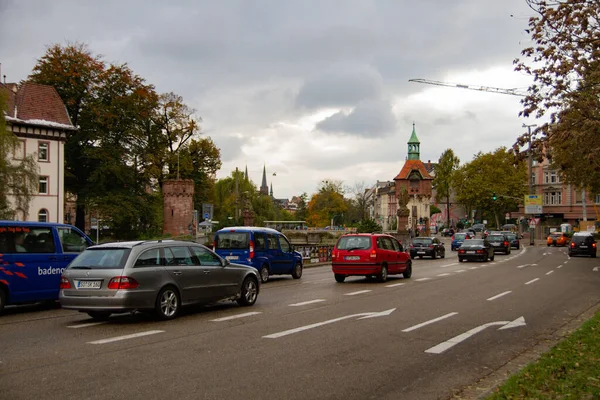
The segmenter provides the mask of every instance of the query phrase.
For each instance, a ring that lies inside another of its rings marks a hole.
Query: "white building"
[[[16,163],[26,155],[34,155],[39,167],[39,177],[38,194],[32,197],[28,210],[17,209],[15,216],[17,220],[64,223],[64,145],[68,135],[76,130],[72,123],[62,100],[54,88],[49,86],[26,82],[21,84],[0,84],[0,90],[6,91],[8,100],[8,108],[5,114],[8,130],[13,132],[19,139],[19,143],[13,154],[13,159]]]

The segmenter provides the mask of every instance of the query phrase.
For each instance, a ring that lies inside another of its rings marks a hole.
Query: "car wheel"
[[[302,263],[296,263],[293,268],[292,271],[292,277],[295,279],[300,279],[302,275],[303,271],[303,267]]]
[[[243,282],[241,287],[240,298],[236,301],[242,306],[252,306],[256,302],[258,294],[258,282],[254,278],[250,277],[246,277]]]
[[[403,276],[406,280],[407,279],[411,278],[412,274],[412,263],[410,262],[408,262],[405,271],[403,272]]]
[[[547,247],[550,247],[550,244],[547,244]]]
[[[181,303],[179,294],[175,288],[171,286],[167,286],[160,291],[157,297],[155,307],[155,312],[158,318],[162,320],[168,320],[176,318],[179,313]]]
[[[6,292],[5,288],[1,285],[0,286],[0,313],[1,315],[6,304],[7,295]]]
[[[108,320],[111,315],[111,312],[99,311],[90,311],[86,313],[92,318],[92,319],[100,321],[104,321]]]
[[[346,276],[341,274],[334,274],[336,282],[341,283],[343,283],[345,280]]]
[[[269,271],[268,266],[264,265],[263,265],[260,270],[260,273],[261,283],[266,283],[269,279]]]
[[[387,281],[388,273],[387,266],[383,265],[380,272],[377,276],[377,280],[382,283]]]
[[[463,258],[462,257],[458,257],[458,261],[461,262],[463,262]]]

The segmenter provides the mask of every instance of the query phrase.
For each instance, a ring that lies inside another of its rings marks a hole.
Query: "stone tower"
[[[163,199],[164,209],[163,234],[169,233],[174,236],[193,234],[195,233],[195,228],[193,222],[193,205],[194,181],[190,179],[178,179],[176,180],[168,180],[163,183]]]
[[[269,195],[269,187],[267,183],[266,172],[266,164],[263,168],[262,182],[261,185],[259,192],[264,195]]]

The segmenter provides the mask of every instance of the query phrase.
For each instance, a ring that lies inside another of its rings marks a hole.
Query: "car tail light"
[[[454,241],[455,240],[454,235],[453,235],[451,239],[452,240]]]
[[[410,247],[412,249],[414,249],[414,245],[411,244]]]
[[[434,247],[435,246],[432,245],[428,246],[430,249],[433,249]]]
[[[118,276],[111,279],[108,284],[108,289],[115,289],[119,290],[124,289],[134,289],[139,287],[139,283],[134,279],[130,277],[124,276]]]
[[[71,289],[71,285],[70,282],[67,277],[61,276],[60,285],[59,289]]]
[[[377,258],[377,254],[375,250],[372,250],[370,254],[370,258],[372,259],[376,259]]]
[[[509,242],[505,241],[504,244],[504,246],[508,246],[509,244]]]
[[[575,243],[573,242],[571,242],[571,247],[575,248],[573,247],[575,247]]]
[[[337,253],[336,251],[332,251],[332,256],[331,254],[332,261],[336,259],[337,257]]]
[[[254,243],[255,242],[251,241],[249,243],[249,257],[250,259],[254,258],[255,253],[254,250]]]
[[[465,250],[463,250],[459,249],[458,252],[460,254],[466,253],[465,252]]]
[[[593,243],[592,246],[594,248],[596,248],[596,243]]]
[[[484,250],[477,250],[477,253],[482,254],[484,253]]]

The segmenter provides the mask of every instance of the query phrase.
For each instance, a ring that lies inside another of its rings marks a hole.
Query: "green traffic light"
[[[494,192],[492,197],[493,201],[496,201],[497,199],[497,197],[495,193]]]

